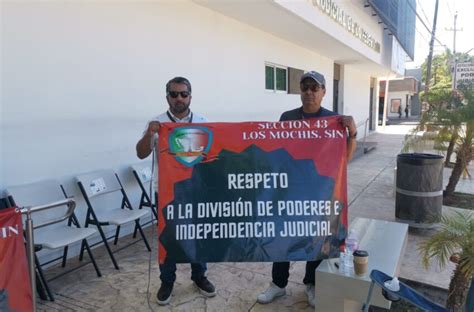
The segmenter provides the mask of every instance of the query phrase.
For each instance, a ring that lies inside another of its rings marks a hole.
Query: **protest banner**
[[[160,130],[157,150],[159,167],[158,208],[159,260],[161,264],[167,256],[178,263],[193,262],[241,262],[309,260],[337,257],[347,232],[347,189],[346,132],[340,123],[340,116],[324,118],[277,122],[214,123],[188,124],[164,123]]]
[[[32,305],[32,296],[28,271],[28,267],[23,236],[22,221],[21,213],[14,208],[0,209],[0,311],[8,311],[29,312],[33,310]]]

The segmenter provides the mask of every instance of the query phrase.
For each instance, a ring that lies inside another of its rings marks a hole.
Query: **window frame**
[[[276,63],[265,62],[264,66],[265,70],[265,90],[266,92],[279,93],[283,93],[287,94],[288,92],[288,67],[286,66],[275,64]],[[285,70],[285,90],[277,90],[276,85],[277,87],[277,68]],[[273,88],[271,89],[267,89],[266,82],[266,77],[267,79],[266,72],[266,68],[270,66],[273,70]]]

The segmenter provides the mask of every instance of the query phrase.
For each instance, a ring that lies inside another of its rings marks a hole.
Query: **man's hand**
[[[354,120],[352,116],[340,116],[339,120],[341,124],[344,128],[346,128],[349,133],[349,139],[347,145],[347,152],[346,156],[348,161],[351,160],[356,148],[356,142],[357,128]]]
[[[340,118],[340,122],[343,127],[347,129],[350,137],[355,137],[355,136],[357,132],[357,128],[354,120],[352,116],[341,116]]]
[[[148,127],[144,135],[139,141],[136,146],[136,149],[138,158],[143,159],[147,157],[151,154],[153,146],[153,142],[155,134],[157,135],[159,130],[161,126],[161,123],[157,121],[151,121],[148,125]]]
[[[161,123],[157,121],[151,121],[148,126],[147,131],[147,136],[151,138],[156,132],[157,134],[161,126]]]

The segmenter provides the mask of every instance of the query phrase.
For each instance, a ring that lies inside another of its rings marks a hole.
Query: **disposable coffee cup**
[[[364,250],[356,250],[353,254],[354,271],[356,275],[363,275],[367,273],[368,269],[368,252]]]

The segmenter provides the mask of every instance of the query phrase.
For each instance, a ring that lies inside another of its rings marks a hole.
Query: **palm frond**
[[[445,231],[440,231],[429,239],[424,241],[420,243],[419,248],[421,252],[422,259],[423,265],[427,268],[429,267],[431,260],[435,261],[440,269],[444,268],[449,260],[450,256],[457,251],[459,247],[456,240],[457,236]]]
[[[452,214],[442,216],[440,230],[430,238],[420,243],[418,249],[422,258],[423,265],[428,268],[432,259],[436,262],[440,269],[444,268],[448,262],[451,255],[458,252],[461,256],[460,265],[463,272],[474,272],[474,219],[472,213],[465,213],[456,211]]]

